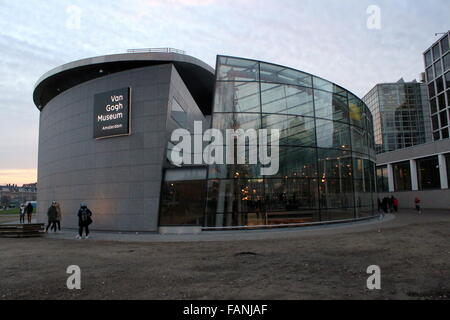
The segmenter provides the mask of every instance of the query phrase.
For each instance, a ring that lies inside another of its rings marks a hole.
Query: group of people
[[[389,197],[384,197],[381,201],[379,197],[378,200],[378,212],[383,214],[386,213],[398,212],[398,209],[399,203],[398,199],[393,196]],[[421,200],[419,197],[415,197],[414,202],[416,210],[417,211],[418,211],[420,215],[422,213],[421,206]]]
[[[34,209],[32,204],[29,201],[28,204],[21,204],[19,209],[20,223],[20,224],[24,224],[25,222],[25,215],[27,215],[27,220],[29,224],[32,222],[32,214]]]
[[[89,237],[89,226],[92,222],[92,213],[85,203],[81,203],[77,214],[78,218],[78,222],[79,228],[76,238],[80,240],[83,236],[83,231],[87,240]],[[51,205],[47,211],[48,223],[45,229],[47,233],[49,229],[55,232],[61,231],[61,227],[62,213],[61,208],[58,202],[52,201]],[[28,218],[29,223],[31,223],[31,214],[33,211],[33,207],[30,203],[26,206],[21,204],[20,213],[21,224],[24,219],[25,213],[29,213]]]
[[[393,196],[389,197],[384,197],[381,201],[379,197],[378,200],[378,212],[381,213],[387,213],[398,212],[398,207],[399,203],[398,199]]]

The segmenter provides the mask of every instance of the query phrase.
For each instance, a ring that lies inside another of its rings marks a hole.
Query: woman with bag
[[[76,238],[81,239],[83,235],[83,228],[85,231],[85,239],[89,239],[89,230],[88,226],[92,223],[92,218],[91,220],[92,213],[87,207],[86,203],[81,203],[80,208],[78,212],[79,228],[79,232]]]

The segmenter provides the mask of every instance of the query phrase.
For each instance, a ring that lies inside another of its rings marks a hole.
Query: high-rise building
[[[431,116],[432,121],[433,137],[434,140],[449,139],[449,118],[450,96],[450,46],[449,41],[450,35],[450,31],[449,31],[424,52],[424,57],[426,80],[428,87],[428,92]]]
[[[374,120],[374,129],[376,152],[381,153],[409,147],[431,141],[431,135],[430,114],[425,84],[414,81],[410,82],[406,82],[401,78],[397,83],[386,83],[378,84],[366,94],[363,100],[367,105],[372,113]]]

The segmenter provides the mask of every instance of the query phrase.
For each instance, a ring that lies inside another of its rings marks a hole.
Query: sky
[[[120,53],[132,48],[153,48],[170,47],[180,49],[214,67],[216,54],[231,55],[276,63],[311,73],[337,83],[362,98],[376,83],[418,79],[420,73],[424,71],[422,53],[438,38],[434,34],[450,30],[450,0],[379,0],[148,0],[28,0],[18,1],[0,0],[0,184],[11,183],[21,184],[35,182],[38,150],[39,112],[32,102],[33,87],[40,76],[54,67],[79,59],[100,55]]]

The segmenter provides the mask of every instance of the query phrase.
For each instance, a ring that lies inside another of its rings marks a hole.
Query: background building
[[[38,170],[38,216],[41,221],[46,221],[46,209],[54,199],[61,204],[65,227],[76,227],[79,202],[86,202],[94,213],[94,229],[131,231],[204,230],[258,226],[272,226],[310,222],[364,219],[374,216],[375,190],[375,157],[372,116],[366,105],[355,95],[331,82],[297,70],[263,62],[232,57],[218,56],[216,70],[194,58],[173,50],[154,52],[151,50],[79,60],[47,72],[38,82],[34,94],[34,100],[41,113],[40,124]],[[176,146],[169,140],[174,129],[183,128],[193,133],[194,121],[202,121],[204,130],[211,128],[221,129],[280,129],[280,171],[274,176],[260,176],[260,165],[185,165],[178,167],[171,163],[171,152]],[[113,136],[104,137],[101,132],[117,126],[97,126],[103,118],[96,108],[113,96],[120,97],[120,107],[130,107],[128,118],[120,123],[126,131],[115,131]]]
[[[18,207],[23,203],[27,201],[35,201],[37,196],[37,192],[36,183],[31,184],[25,184],[21,187],[17,185],[13,184],[8,184],[4,186],[0,186],[0,205],[7,207],[9,206]]]
[[[424,58],[426,78],[428,88],[428,93],[429,97],[430,109],[432,120],[433,140],[448,139],[449,137],[449,118],[450,96],[450,46],[449,41],[450,35],[450,31],[449,31],[424,52]]]
[[[396,83],[389,83],[377,84],[363,99],[372,113],[374,120],[375,148],[377,153],[392,151],[432,141],[432,136],[430,122],[430,111],[428,102],[427,89],[426,84],[415,82],[405,82],[401,79]]]
[[[426,71],[427,94],[430,108],[433,142],[426,143],[407,148],[379,154],[377,156],[377,186],[380,197],[393,195],[399,199],[401,207],[414,208],[414,197],[419,197],[422,201],[422,208],[450,209],[450,152],[449,123],[450,81],[450,46],[449,41],[450,35],[448,31],[424,53],[424,60]],[[424,116],[425,126],[430,121]]]

